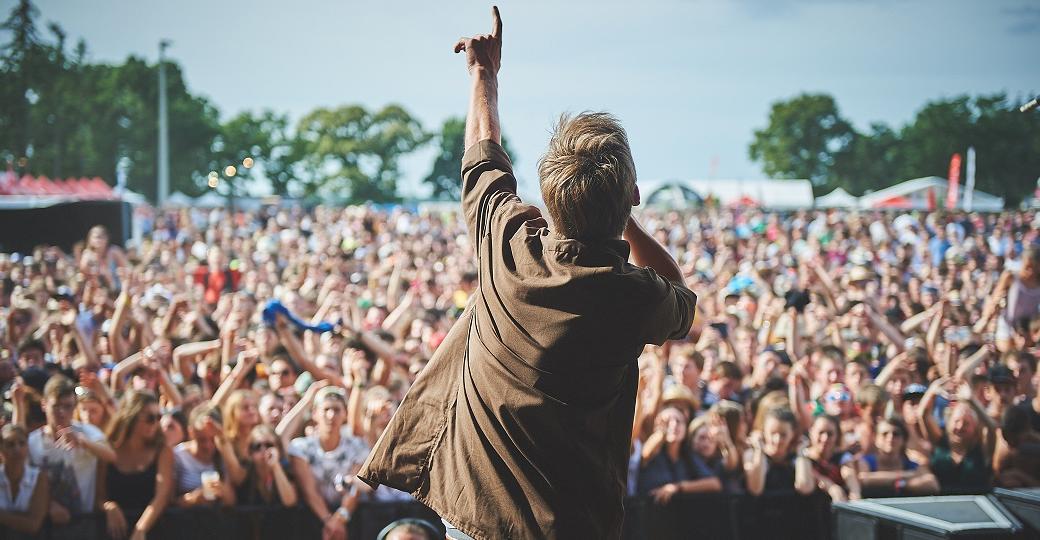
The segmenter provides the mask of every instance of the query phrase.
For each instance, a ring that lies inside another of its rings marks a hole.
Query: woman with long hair
[[[227,507],[235,504],[235,493],[227,479],[231,461],[237,465],[237,458],[231,444],[225,439],[219,410],[209,404],[197,406],[191,413],[188,424],[188,440],[179,444],[173,449],[175,466],[177,503],[181,506],[188,507],[203,505],[219,504]]]
[[[749,449],[745,452],[744,465],[746,485],[748,493],[757,496],[767,491],[794,491],[802,495],[810,495],[815,489],[816,484],[812,474],[812,463],[804,453],[799,451],[796,445],[799,435],[797,420],[793,412],[786,408],[773,408],[765,411],[761,431],[754,431],[749,438]]]
[[[806,450],[806,455],[812,462],[813,472],[818,488],[828,493],[832,500],[840,502],[860,498],[860,487],[853,468],[848,466],[843,467],[841,463],[842,455],[838,447],[841,436],[840,421],[837,417],[824,414],[816,417],[811,424],[809,431],[809,445]]]
[[[9,424],[0,429],[0,454],[3,458],[0,476],[0,528],[34,537],[39,531],[47,512],[49,501],[49,486],[46,473],[28,463],[28,434],[21,425]]]
[[[296,489],[287,472],[289,464],[279,438],[272,427],[261,424],[252,429],[248,439],[249,458],[253,466],[250,474],[240,490],[238,500],[240,504],[259,504],[270,505],[278,503],[286,507],[294,507],[298,499]]]
[[[867,453],[856,463],[858,480],[868,495],[926,495],[939,493],[939,485],[934,474],[930,472],[927,465],[914,462],[906,454],[909,431],[904,421],[900,417],[891,416],[883,419],[877,424],[873,452]]]
[[[236,487],[241,486],[249,475],[250,461],[249,442],[252,429],[261,423],[259,412],[257,395],[252,390],[240,389],[231,392],[222,408],[222,417],[224,421],[224,437],[233,447],[240,466],[236,467],[229,463],[228,473],[232,484]]]
[[[135,391],[126,396],[108,428],[107,435],[117,456],[115,463],[99,465],[98,484],[99,506],[104,510],[108,534],[116,540],[128,537],[134,540],[144,539],[149,531],[153,528],[168,504],[172,490],[173,456],[158,422],[161,417],[158,398],[148,392]]]
[[[85,423],[89,423],[99,428],[103,429],[108,426],[111,419],[111,414],[104,398],[93,391],[82,386],[76,387],[77,404],[73,419]]]
[[[697,493],[722,491],[722,484],[717,476],[699,477],[692,458],[692,450],[687,443],[686,430],[688,419],[686,410],[672,406],[667,406],[660,411],[655,422],[655,436],[662,438],[662,444],[656,445],[656,452],[649,456],[644,454],[643,468],[640,472],[638,488],[640,494],[649,494],[658,504],[667,504],[677,493]]]

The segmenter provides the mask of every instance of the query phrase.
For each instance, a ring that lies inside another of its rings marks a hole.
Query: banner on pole
[[[963,209],[967,212],[972,212],[973,195],[975,184],[975,178],[976,156],[974,147],[969,147],[966,156],[966,182],[963,203]]]
[[[950,161],[948,180],[948,190],[946,198],[946,207],[949,211],[955,209],[957,205],[957,201],[960,175],[961,157],[959,153],[954,153]]]

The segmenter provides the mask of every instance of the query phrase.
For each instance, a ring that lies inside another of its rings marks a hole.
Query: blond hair
[[[255,401],[257,396],[252,390],[246,389],[241,389],[231,392],[224,405],[221,416],[224,420],[224,431],[229,440],[238,441],[240,437],[249,435],[243,432],[239,417],[238,408],[247,398],[251,398]],[[250,431],[254,426],[249,427]]]
[[[568,238],[594,241],[615,238],[621,235],[629,218],[634,200],[636,174],[627,136],[617,119],[606,113],[585,112],[574,116],[562,115],[549,142],[548,149],[537,165],[543,199],[557,232]]]

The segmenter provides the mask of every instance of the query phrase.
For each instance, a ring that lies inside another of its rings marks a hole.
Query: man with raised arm
[[[471,87],[462,170],[464,215],[479,261],[479,284],[467,308],[416,381],[358,475],[369,484],[385,484],[410,493],[443,516],[450,538],[617,538],[621,536],[628,450],[638,380],[637,358],[645,344],[685,337],[691,328],[696,296],[683,285],[683,277],[675,261],[629,215],[639,200],[635,170],[625,132],[613,117],[599,112],[562,117],[539,164],[539,178],[552,229],[537,208],[520,201],[510,161],[502,147],[497,104],[498,73],[501,59],[502,25],[497,7],[493,9],[493,33],[459,40],[454,51],[465,52]]]

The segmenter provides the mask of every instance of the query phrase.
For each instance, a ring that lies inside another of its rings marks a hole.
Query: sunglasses
[[[848,393],[844,392],[832,392],[825,395],[825,400],[829,402],[843,402],[850,401],[851,397]]]
[[[145,423],[152,424],[157,422],[161,417],[161,415],[156,413],[146,413],[141,416],[141,418]]]
[[[292,374],[292,372],[288,370],[279,370],[277,371],[271,371],[270,374],[272,375],[283,376],[287,376]]]
[[[267,450],[276,447],[276,443],[269,441],[252,442],[249,447],[250,452],[256,452],[262,450]]]

